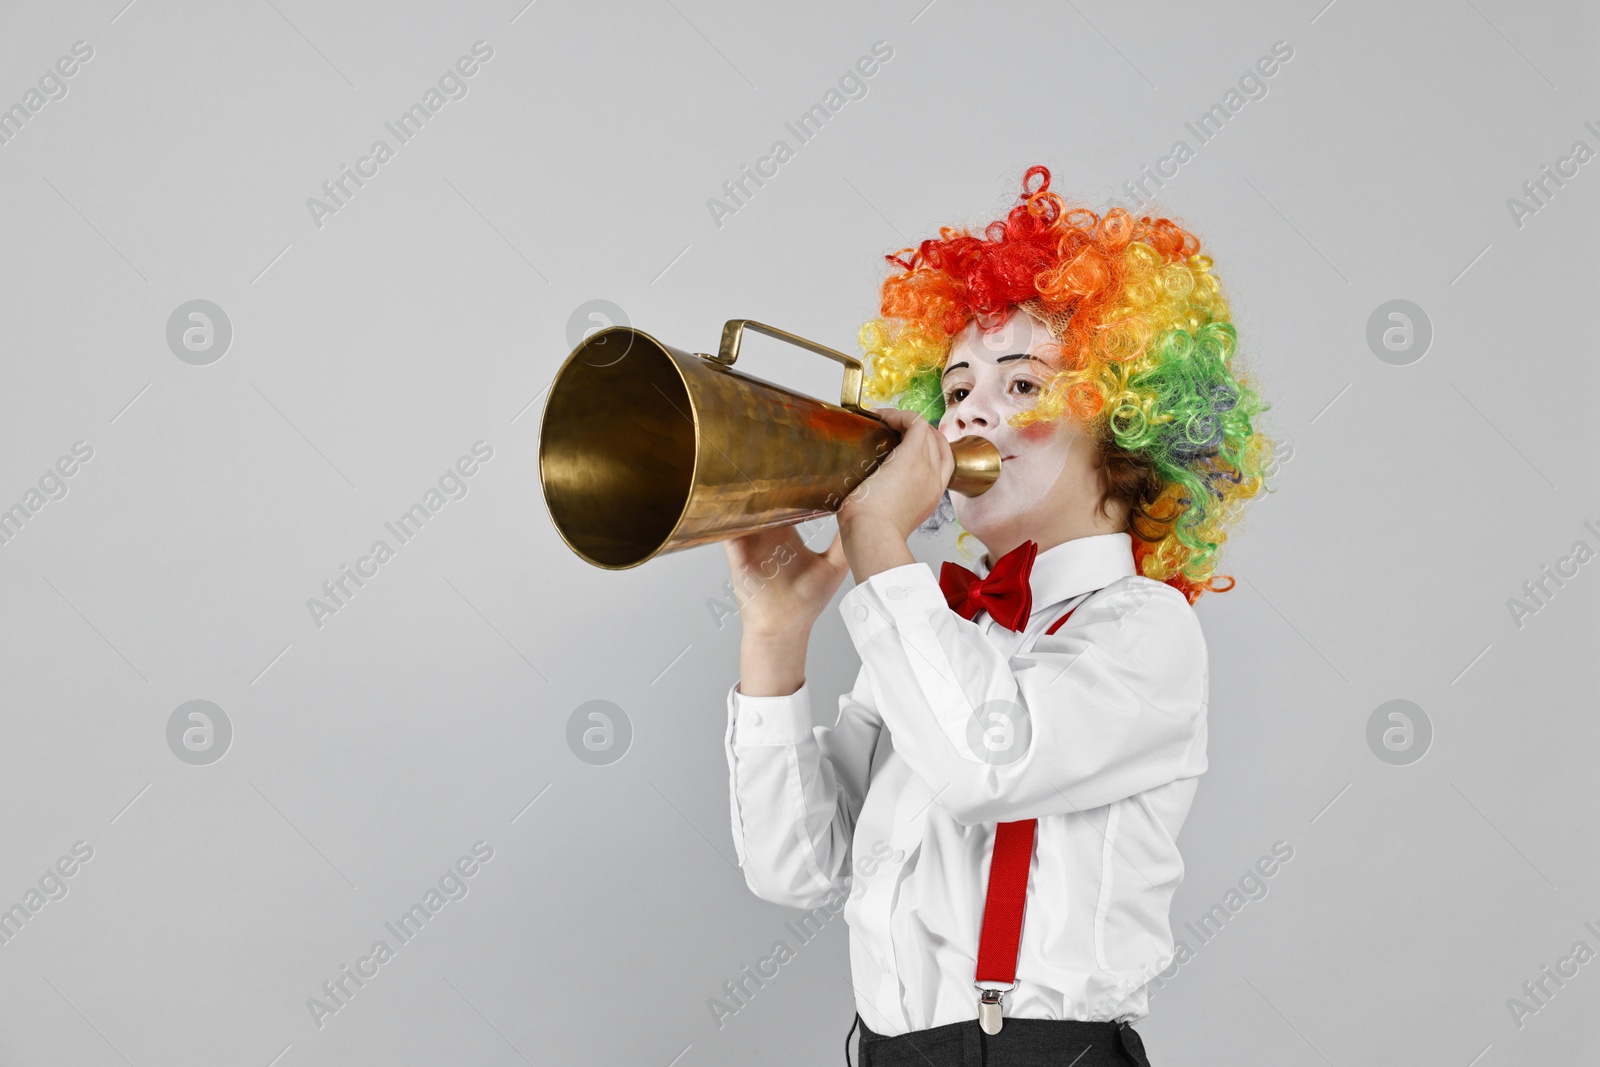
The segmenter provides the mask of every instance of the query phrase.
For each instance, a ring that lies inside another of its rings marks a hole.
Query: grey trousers
[[[1140,1036],[1128,1023],[1006,1018],[999,1035],[985,1035],[976,1019],[890,1037],[874,1033],[857,1014],[851,1033],[859,1026],[855,1067],[1150,1067]],[[850,1064],[850,1035],[846,1037],[846,1063]]]

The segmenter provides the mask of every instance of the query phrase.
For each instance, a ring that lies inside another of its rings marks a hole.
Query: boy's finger
[[[832,540],[823,554],[831,564],[837,565],[844,562],[845,558],[842,536],[842,531],[836,531]]]

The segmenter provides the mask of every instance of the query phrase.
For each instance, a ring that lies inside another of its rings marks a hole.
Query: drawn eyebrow
[[[995,362],[997,364],[1012,360],[1023,359],[1028,359],[1049,367],[1049,364],[1030,353],[1015,353],[999,357]],[[954,370],[971,366],[966,361],[953,364],[946,369],[941,376],[941,380]]]

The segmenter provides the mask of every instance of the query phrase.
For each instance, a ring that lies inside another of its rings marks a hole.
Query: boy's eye
[[[1038,386],[1029,379],[1017,378],[1011,384],[1012,388],[1024,396],[1032,395],[1038,391]],[[966,387],[957,386],[945,391],[945,401],[947,406],[953,406],[965,398],[956,394],[966,394],[970,392]]]

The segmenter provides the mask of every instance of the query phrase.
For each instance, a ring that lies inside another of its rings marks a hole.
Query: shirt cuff
[[[805,681],[795,693],[777,696],[752,696],[741,694],[737,681],[729,690],[730,721],[732,725],[731,743],[740,746],[784,746],[797,744],[812,737],[812,719],[808,685]]]
[[[930,612],[949,612],[949,605],[930,567],[926,563],[914,562],[878,572],[850,590],[840,601],[839,610],[848,631],[859,652],[883,631],[895,628],[903,618],[916,617],[926,618]]]

